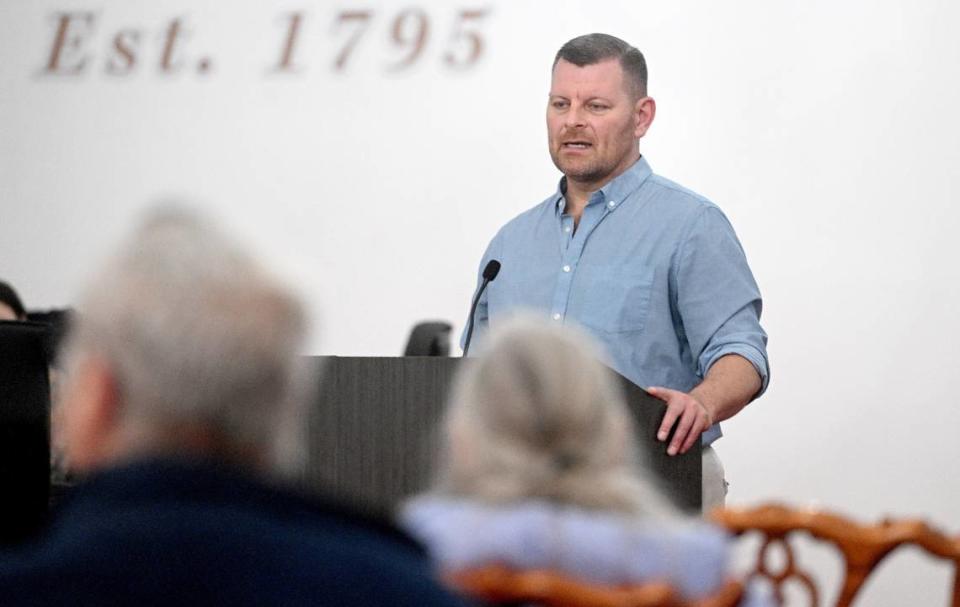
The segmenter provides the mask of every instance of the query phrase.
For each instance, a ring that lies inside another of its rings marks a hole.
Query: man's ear
[[[89,471],[101,466],[113,450],[113,444],[117,437],[121,413],[120,390],[115,374],[105,360],[94,356],[86,356],[76,364],[63,395],[62,411],[57,421],[63,426],[58,432],[61,436],[70,467],[79,472]]]
[[[643,137],[653,122],[656,112],[656,104],[654,99],[650,97],[643,97],[638,99],[634,106],[635,128],[634,136],[638,139]]]

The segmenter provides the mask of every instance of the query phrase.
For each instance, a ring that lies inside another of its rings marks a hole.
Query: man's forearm
[[[710,368],[704,380],[689,393],[706,408],[710,418],[710,422],[714,423],[731,418],[750,402],[762,388],[762,380],[752,363],[745,358],[736,354],[728,354],[718,359]]]

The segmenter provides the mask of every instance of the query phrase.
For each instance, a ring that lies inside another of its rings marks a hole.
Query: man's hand
[[[704,404],[690,394],[679,391],[661,387],[648,387],[647,392],[667,403],[667,410],[657,434],[658,441],[666,441],[670,431],[675,422],[679,419],[679,423],[667,450],[668,455],[675,455],[679,453],[685,453],[694,445],[699,443],[701,434],[713,424],[713,416]]]
[[[720,357],[710,368],[704,380],[689,393],[661,387],[647,387],[647,392],[667,403],[667,411],[657,434],[659,441],[666,441],[672,426],[679,418],[679,424],[667,450],[668,455],[687,452],[694,444],[699,442],[701,434],[714,423],[728,419],[737,413],[756,396],[762,385],[761,377],[749,361],[736,353]]]

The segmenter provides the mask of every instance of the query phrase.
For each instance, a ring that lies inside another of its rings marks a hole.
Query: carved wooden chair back
[[[603,586],[589,583],[555,572],[543,570],[516,571],[499,565],[493,565],[447,575],[447,583],[465,594],[492,603],[530,603],[547,607],[732,607],[739,604],[744,592],[743,585],[731,580],[714,595],[694,602],[683,602],[668,584],[656,583],[632,586]]]
[[[793,533],[804,532],[837,548],[843,557],[845,572],[836,607],[849,607],[871,572],[889,554],[902,545],[915,545],[931,555],[953,562],[954,576],[951,607],[960,607],[960,537],[950,538],[922,521],[914,519],[892,520],[888,519],[874,525],[861,525],[845,517],[822,511],[794,509],[778,504],[767,504],[752,509],[717,509],[709,515],[713,521],[737,535],[756,531],[763,537],[752,575],[767,579],[772,585],[776,599],[782,603],[785,583],[792,580],[805,587],[811,598],[811,605],[817,607],[821,604],[817,587],[810,574],[799,565],[790,542]],[[778,545],[785,556],[785,564],[777,571],[769,563],[770,551]]]

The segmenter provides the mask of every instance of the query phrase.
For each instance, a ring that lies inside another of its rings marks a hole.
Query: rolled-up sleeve
[[[757,397],[765,391],[769,382],[769,363],[766,348],[767,336],[760,324],[762,301],[759,289],[748,265],[744,251],[730,223],[719,208],[708,204],[701,208],[693,219],[679,251],[675,268],[676,304],[685,337],[701,378],[705,377],[711,366],[721,357],[730,354],[737,354],[751,362],[762,380],[762,387]]]

